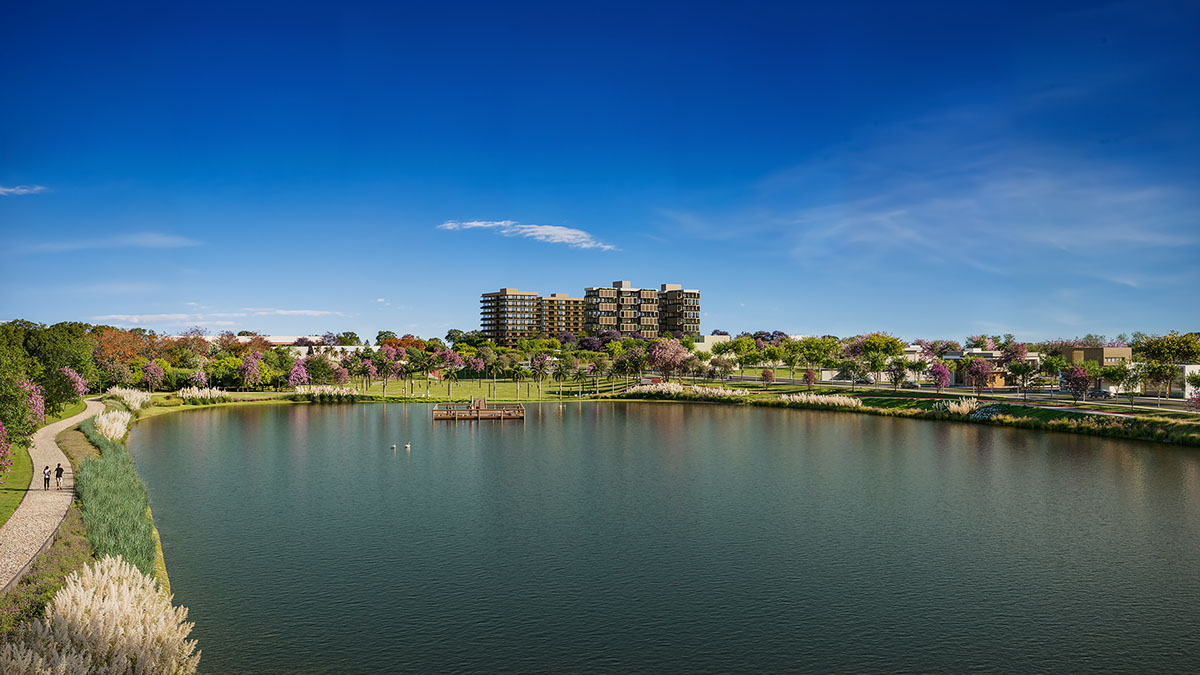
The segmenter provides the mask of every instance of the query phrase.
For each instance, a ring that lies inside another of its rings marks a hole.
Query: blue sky
[[[572,294],[622,278],[646,287],[674,281],[702,291],[702,328],[847,335],[881,329],[909,338],[1012,332],[1023,338],[1200,328],[1195,285],[1200,238],[1200,7],[1194,3],[881,3],[504,4],[372,3],[12,5],[0,27],[5,93],[0,120],[0,318],[80,320],[175,331],[191,326],[283,334],[352,330],[371,338],[381,329],[430,335],[478,327],[478,294],[504,286]]]

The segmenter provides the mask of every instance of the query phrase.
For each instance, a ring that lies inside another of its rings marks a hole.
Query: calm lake
[[[890,672],[1037,671],[1200,672],[1200,452],[1169,446],[1068,435],[838,413],[695,405],[610,402],[530,405],[526,422],[431,422],[427,405],[263,406],[182,412],[139,422],[128,443],[150,491],[176,601],[189,607],[206,672],[532,672],[797,671]]]

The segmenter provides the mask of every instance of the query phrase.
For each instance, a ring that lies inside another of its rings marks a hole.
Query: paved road
[[[35,433],[29,451],[33,466],[33,476],[27,493],[11,517],[0,529],[0,588],[6,589],[26,568],[61,522],[73,498],[74,476],[70,462],[57,445],[55,438],[59,433],[104,410],[103,403],[88,400],[85,411],[75,416],[42,428]],[[52,473],[60,462],[65,470],[62,489],[56,489]],[[43,469],[46,465],[51,468],[52,476],[49,490],[43,490]]]

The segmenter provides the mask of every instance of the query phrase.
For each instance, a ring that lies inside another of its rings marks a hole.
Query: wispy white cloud
[[[309,309],[244,308],[238,311],[197,312],[199,311],[137,314],[109,314],[90,317],[92,321],[120,325],[134,326],[157,325],[174,327],[196,325],[225,326],[242,325],[237,319],[245,319],[251,317],[306,317],[345,316],[342,312]],[[187,302],[187,306],[198,307],[197,303]]]
[[[47,191],[47,187],[39,185],[18,185],[13,187],[0,186],[0,196],[13,196],[35,194]]]
[[[491,229],[504,236],[530,238],[535,240],[549,243],[564,244],[572,248],[597,249],[604,251],[616,250],[615,246],[601,242],[593,235],[585,231],[564,226],[525,224],[509,220],[502,221],[447,221],[437,227],[442,230]]]
[[[340,312],[324,310],[306,309],[286,309],[264,308],[245,308],[245,312],[247,312],[254,316],[345,316]]]
[[[145,232],[90,239],[66,239],[59,241],[30,244],[17,250],[22,253],[54,253],[98,249],[137,248],[163,249],[202,246],[203,242],[184,236],[152,232]]]

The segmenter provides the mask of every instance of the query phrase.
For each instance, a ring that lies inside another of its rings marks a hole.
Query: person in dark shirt
[[[55,473],[56,485],[58,489],[61,489],[62,481],[64,470],[60,462],[54,472]]]

